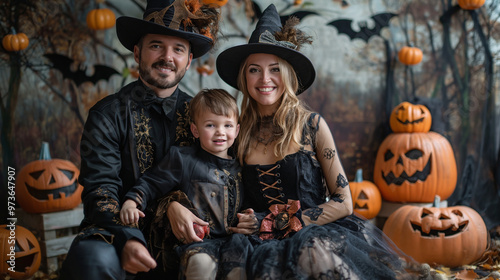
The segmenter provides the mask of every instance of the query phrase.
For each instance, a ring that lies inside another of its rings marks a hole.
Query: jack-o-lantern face
[[[380,146],[376,158],[374,170],[374,181],[385,200],[397,202],[433,202],[435,195],[439,195],[441,198],[446,199],[452,194],[456,186],[457,176],[456,164],[454,154],[450,144],[444,137],[437,133],[433,132],[425,133],[393,133],[387,136]]]
[[[371,182],[362,179],[362,170],[358,168],[354,182],[350,182],[349,185],[353,202],[353,209],[356,213],[361,215],[367,219],[375,218],[380,211],[382,203],[381,195],[376,185]]]
[[[39,269],[41,262],[41,255],[39,243],[34,235],[27,229],[18,225],[15,226],[15,230],[13,231],[5,225],[0,225],[0,247],[2,254],[0,257],[0,274],[6,274],[15,279],[26,279],[32,276]]]
[[[457,206],[444,208],[430,207],[422,207],[407,205],[395,211],[388,219],[384,225],[383,232],[404,252],[412,257],[417,261],[432,264],[438,264],[453,267],[469,264],[481,257],[487,246],[487,229],[480,215],[474,209],[464,206]]]
[[[393,132],[427,132],[430,130],[432,122],[432,117],[430,112],[426,106],[422,105],[415,105],[408,102],[403,102],[395,107],[392,112],[389,120],[390,122],[390,126]]]
[[[468,230],[469,221],[464,218],[464,214],[459,210],[455,210],[449,211],[445,208],[440,209],[438,208],[423,208],[420,217],[414,220],[410,220],[410,223],[414,231],[418,231],[423,238],[438,238],[441,236],[446,237],[461,233]]]
[[[49,160],[40,160],[32,162],[25,166],[18,174],[18,180],[16,198],[22,208],[26,211],[32,213],[45,213],[73,209],[81,203],[81,194],[83,187],[77,183],[77,178],[79,174],[78,168],[72,163],[68,161],[59,159],[53,159]]]

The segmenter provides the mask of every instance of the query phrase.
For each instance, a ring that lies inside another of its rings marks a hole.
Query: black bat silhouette
[[[76,86],[78,86],[85,82],[90,82],[95,83],[102,79],[107,80],[113,75],[116,74],[121,75],[115,69],[104,65],[94,65],[94,73],[91,77],[86,74],[86,69],[79,69],[75,71],[71,71],[71,64],[75,61],[68,57],[58,54],[52,53],[50,54],[44,54],[44,56],[50,60],[54,68],[58,70],[62,73],[64,79],[68,78],[69,79],[75,82]]]
[[[304,17],[311,15],[318,15],[318,13],[310,11],[297,11],[289,15],[280,16],[280,19],[283,26],[287,20],[291,17],[293,16],[298,18],[300,22]]]
[[[391,18],[397,16],[397,14],[391,13],[381,13],[372,16],[371,18],[375,22],[375,26],[372,28],[368,28],[366,21],[359,23],[360,31],[357,32],[352,29],[352,20],[347,19],[343,19],[332,21],[326,24],[333,26],[337,28],[339,33],[343,33],[349,36],[351,40],[356,39],[361,39],[367,42],[371,37],[376,35],[380,36],[381,31],[383,27],[388,27]]]

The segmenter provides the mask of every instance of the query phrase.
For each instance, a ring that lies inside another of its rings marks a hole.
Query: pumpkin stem
[[[49,143],[47,142],[42,142],[42,145],[39,158],[41,160],[51,160],[51,157],[49,149]]]
[[[11,27],[11,31],[13,35],[16,35],[17,34],[16,31],[14,27]]]
[[[433,203],[433,207],[439,208],[441,200],[440,201],[440,197],[439,195],[435,195],[435,198]]]
[[[354,182],[361,182],[363,181],[362,170],[363,169],[357,169],[355,176],[355,178]]]

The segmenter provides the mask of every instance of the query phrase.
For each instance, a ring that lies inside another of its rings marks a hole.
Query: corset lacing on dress
[[[283,192],[283,187],[280,186],[281,182],[279,170],[281,166],[278,164],[273,167],[267,170],[262,170],[260,166],[256,168],[259,173],[259,182],[262,186],[261,191],[264,197],[268,199],[267,203],[270,204],[279,203],[284,205],[285,201],[281,199],[286,195]]]

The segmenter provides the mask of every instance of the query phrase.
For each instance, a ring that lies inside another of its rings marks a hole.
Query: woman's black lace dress
[[[381,231],[366,220],[353,215],[322,226],[310,225],[282,240],[263,240],[255,235],[250,237],[255,248],[247,265],[249,279],[398,279],[410,277],[405,271],[406,264],[402,259],[401,254]],[[243,178],[245,194],[245,205],[264,215],[269,213],[268,209],[272,204],[285,203],[290,199],[300,201],[302,210],[313,209],[312,214],[321,212],[318,207],[328,199],[339,199],[335,196],[329,197],[320,164],[314,157],[314,147],[310,144],[315,142],[317,128],[310,123],[304,128],[303,139],[304,148],[271,165],[244,165],[243,170]]]

